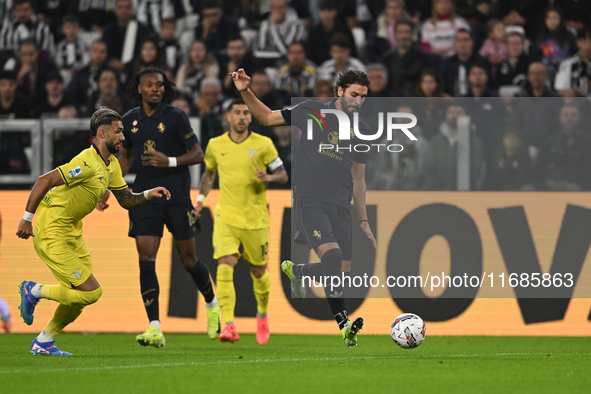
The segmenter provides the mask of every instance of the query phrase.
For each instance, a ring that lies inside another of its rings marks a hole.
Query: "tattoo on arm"
[[[126,188],[121,190],[113,190],[112,193],[116,198],[121,207],[128,210],[138,207],[145,204],[149,200],[146,200],[142,193],[132,193],[129,188]]]

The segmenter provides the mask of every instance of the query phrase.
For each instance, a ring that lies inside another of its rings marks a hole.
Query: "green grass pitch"
[[[46,357],[30,355],[28,349],[35,335],[0,335],[0,392],[7,394],[19,392],[58,393],[98,393],[103,394],[134,393],[306,393],[411,393],[591,393],[591,338],[539,337],[428,337],[419,348],[408,350],[399,349],[388,336],[359,335],[359,346],[351,349],[345,347],[338,336],[320,336],[272,335],[268,345],[257,345],[253,335],[242,335],[239,343],[229,344],[211,340],[204,335],[167,334],[167,348],[140,347],[134,341],[134,334],[101,334],[97,335],[63,334],[58,339],[58,348],[74,353],[75,357]]]

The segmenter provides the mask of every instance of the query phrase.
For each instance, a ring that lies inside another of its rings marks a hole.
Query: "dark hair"
[[[244,38],[239,34],[233,34],[229,36],[227,40],[227,43],[232,42],[230,41],[240,40],[244,42]]]
[[[411,31],[414,29],[414,25],[411,20],[406,19],[402,18],[396,22],[396,25],[395,30],[397,30],[399,26],[401,26],[406,25],[410,27]]]
[[[132,78],[127,87],[127,92],[128,96],[134,98],[138,102],[142,103],[142,97],[138,90],[141,80],[144,75],[153,74],[158,74],[162,75],[163,79],[163,83],[165,90],[162,100],[173,99],[177,96],[174,89],[175,84],[170,81],[164,72],[160,69],[153,67],[149,67],[139,72]]]
[[[514,32],[510,32],[507,36],[507,41],[509,37],[515,36],[519,37],[522,41],[523,42],[525,42],[525,38],[524,35],[516,31],[512,31]]]
[[[90,123],[90,129],[92,137],[96,137],[99,127],[105,125],[111,125],[113,121],[122,120],[121,115],[117,112],[105,106],[101,106],[94,112],[91,118]]]
[[[333,87],[330,81],[320,79],[315,82],[315,83],[312,90],[313,90],[313,96],[316,97],[322,87],[327,86],[328,86],[332,89]]]
[[[39,49],[34,37],[29,37],[24,39],[19,42],[19,50],[22,46],[27,45],[32,45],[37,49]]]
[[[501,25],[502,23],[504,27],[504,23],[501,20],[497,19],[490,19],[487,23],[487,32],[490,34],[493,30],[496,25],[500,23]]]
[[[264,75],[269,79],[268,75],[265,70],[261,68],[257,68],[251,73],[251,77],[252,77],[257,74],[262,75]]]
[[[201,10],[217,8],[222,8],[222,6],[218,0],[205,0],[202,4]]]
[[[337,4],[335,0],[320,0],[319,2],[318,9],[321,10],[337,10]]]
[[[341,87],[344,91],[353,84],[357,84],[368,87],[370,86],[370,82],[369,77],[365,72],[351,69],[345,69],[339,74],[335,83],[334,92],[336,97],[338,94],[338,88]]]
[[[152,66],[158,68],[162,68],[165,64],[164,56],[161,44],[161,42],[157,36],[153,34],[151,34],[142,41],[140,45],[140,52],[137,58],[133,64],[133,73],[136,73],[142,70],[147,65]],[[156,50],[156,57],[152,62],[148,64],[144,62],[141,56],[141,48],[148,42],[152,43]]]
[[[174,23],[176,26],[176,19],[172,18],[164,18],[163,20],[162,18],[161,25],[163,25],[165,23]]]
[[[1,70],[0,73],[0,80],[11,80],[16,82],[17,80],[17,75],[14,71],[8,70]]]
[[[468,75],[469,75],[472,69],[475,68],[479,68],[483,70],[487,76],[488,78],[488,68],[484,62],[480,61],[477,61],[471,65],[468,70]]]
[[[436,69],[432,68],[426,68],[420,73],[416,87],[415,92],[418,97],[428,97],[424,93],[421,88],[421,82],[424,76],[431,76],[436,81],[437,87],[433,93],[433,97],[443,97],[443,87],[442,78],[440,74]]]
[[[591,37],[591,29],[588,27],[584,27],[584,28],[577,30],[577,40],[583,39],[583,40],[587,38],[587,37]]]
[[[456,33],[454,37],[454,39],[461,33],[466,33],[471,37],[469,38],[473,39],[471,34],[470,31],[464,28],[460,28]]]
[[[79,24],[79,19],[76,15],[72,14],[67,14],[63,19],[63,23],[74,23]]]
[[[345,34],[341,33],[337,33],[332,36],[329,40],[329,48],[333,46],[338,46],[338,47],[351,49],[351,42],[349,38]]]
[[[239,98],[232,100],[228,107],[227,112],[231,111],[233,106],[236,105],[246,105],[246,104],[242,98]]]
[[[547,38],[553,34],[555,34],[557,40],[561,48],[563,48],[567,42],[569,33],[565,25],[563,15],[559,8],[553,7],[549,7],[544,10],[543,19],[541,25],[541,30],[539,36],[540,40]],[[545,20],[550,12],[556,12],[560,17],[560,22],[555,32],[551,32],[546,25]]]
[[[23,4],[28,3],[34,8],[34,5],[33,0],[16,0],[14,4],[14,6]]]
[[[288,49],[293,45],[300,45],[305,53],[307,53],[306,48],[306,46],[303,41],[293,41],[292,43],[288,45]]]

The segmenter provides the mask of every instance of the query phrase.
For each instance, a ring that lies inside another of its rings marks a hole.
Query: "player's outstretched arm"
[[[258,120],[261,125],[269,127],[280,126],[286,125],[285,121],[280,111],[273,111],[260,101],[249,88],[250,84],[250,77],[246,75],[245,70],[241,68],[237,71],[231,73],[232,78],[236,87],[240,92],[244,101],[249,109],[252,115]]]
[[[169,191],[163,187],[158,187],[139,193],[132,193],[129,188],[124,188],[126,189],[112,191],[117,200],[121,207],[128,210],[131,209],[136,208],[146,203],[153,198],[157,198],[166,197],[167,200],[170,200],[171,196]]]
[[[210,169],[206,167],[206,170],[205,170],[201,180],[201,184],[197,201],[195,208],[197,215],[200,216],[200,212],[203,207],[203,203],[205,199],[211,190],[213,183],[215,179],[216,173],[215,169]]]
[[[351,170],[354,184],[353,187],[353,198],[360,222],[360,226],[361,228],[367,236],[371,243],[373,248],[377,251],[377,242],[372,232],[367,219],[366,202],[366,193],[365,170],[365,164],[354,162]]]
[[[25,214],[19,224],[16,234],[19,238],[26,239],[33,235],[32,220],[34,214],[39,204],[47,192],[53,187],[63,185],[64,182],[58,170],[54,168],[54,170],[39,177],[32,190],[26,205]]]

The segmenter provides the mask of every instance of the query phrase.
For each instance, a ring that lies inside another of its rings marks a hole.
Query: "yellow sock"
[[[236,302],[236,295],[233,280],[233,276],[234,268],[226,264],[219,264],[217,270],[217,282],[216,287],[220,308],[226,324],[234,322],[234,313]]]
[[[43,285],[41,289],[41,298],[53,300],[58,302],[63,305],[74,306],[84,306],[89,305],[97,301],[102,294],[102,288],[100,287],[96,290],[87,292],[73,289],[69,289],[61,285]]]
[[[253,281],[253,286],[255,297],[257,301],[257,310],[259,314],[264,314],[267,312],[269,299],[269,294],[271,285],[269,276],[268,271],[264,271],[266,272],[260,278],[256,278],[251,272],[251,274]]]
[[[50,335],[54,337],[60,333],[65,327],[74,321],[81,313],[84,307],[81,305],[71,306],[59,304],[52,318],[45,328],[45,332]]]

